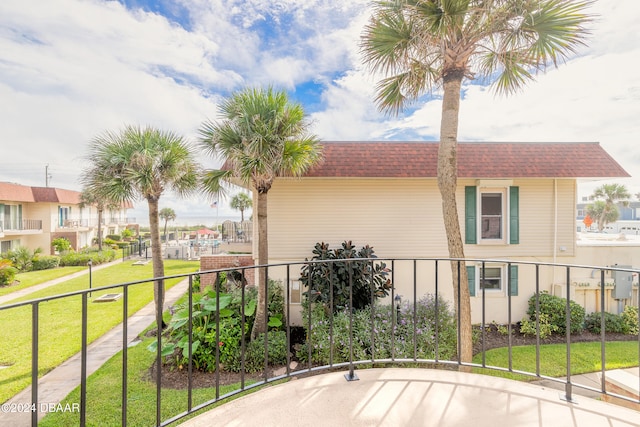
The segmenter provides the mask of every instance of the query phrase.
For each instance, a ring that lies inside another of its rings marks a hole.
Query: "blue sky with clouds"
[[[375,80],[362,65],[357,43],[370,14],[370,0],[130,0],[110,1],[88,0],[1,0],[0,5],[0,125],[2,132],[0,180],[44,187],[47,164],[51,186],[80,190],[79,177],[88,141],[105,130],[117,130],[128,124],[151,125],[178,132],[195,142],[198,128],[204,120],[215,118],[219,101],[237,88],[270,84],[287,90],[291,98],[301,102],[313,123],[313,131],[324,140],[436,140],[439,131],[440,107],[439,97],[426,98],[397,117],[388,117],[375,110],[373,89]],[[587,47],[563,65],[538,76],[524,91],[508,98],[496,97],[484,84],[467,84],[461,107],[459,140],[501,141],[598,141],[633,177],[622,181],[635,193],[640,191],[640,152],[636,139],[640,132],[640,74],[634,70],[640,56],[640,28],[636,22],[640,7],[636,0],[596,0],[591,11],[597,15]],[[213,215],[208,201],[198,197],[180,202],[168,195],[161,205],[174,208],[179,218]],[[135,213],[141,223],[146,222],[145,202],[140,201]],[[222,216],[237,215],[223,200],[217,213]],[[589,194],[594,184],[580,185],[581,194]],[[216,166],[215,159],[203,158],[205,166]]]

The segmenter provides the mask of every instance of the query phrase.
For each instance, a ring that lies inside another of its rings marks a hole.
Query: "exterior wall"
[[[243,267],[255,265],[254,263],[252,255],[212,255],[208,256],[201,256],[200,261],[200,271],[209,271],[233,267]],[[203,289],[208,286],[213,286],[216,279],[216,273],[211,273],[209,274],[201,274],[200,278],[201,282],[201,288]],[[255,280],[255,273],[253,269],[247,269],[245,272],[245,278],[248,284],[253,284]]]
[[[345,240],[350,240],[359,248],[366,244],[372,245],[379,258],[446,258],[448,253],[441,209],[441,200],[435,179],[315,179],[277,179],[269,193],[268,223],[270,263],[300,261],[312,256],[313,245],[318,242],[325,242],[336,248]],[[575,257],[575,204],[576,180],[522,179],[511,181],[510,185],[519,186],[519,244],[465,244],[465,254],[467,258],[495,259],[516,261],[567,262]],[[480,324],[483,303],[490,316],[485,322],[517,322],[525,315],[529,297],[534,294],[536,285],[534,266],[519,266],[518,295],[508,298],[506,291],[472,297],[472,321]],[[394,280],[397,293],[411,300],[435,291],[435,265],[431,262],[420,262],[414,278],[413,268],[410,261],[395,261]],[[438,270],[439,293],[449,300],[453,297],[451,268],[448,262],[439,262]],[[539,271],[540,289],[553,292],[554,285],[564,280],[561,269],[546,268]],[[477,185],[477,180],[459,180],[457,196],[460,222],[464,240],[465,186]],[[298,282],[299,271],[290,271],[291,301],[301,298]],[[269,271],[270,277],[286,281],[284,272]],[[512,314],[509,320],[509,303]]]

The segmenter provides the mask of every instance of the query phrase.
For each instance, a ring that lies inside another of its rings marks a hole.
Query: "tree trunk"
[[[102,252],[102,219],[103,211],[102,209],[98,209],[98,223],[97,238],[98,250]]]
[[[266,265],[268,262],[268,246],[267,215],[267,190],[258,190],[257,202],[258,232],[258,265]],[[254,324],[252,332],[252,339],[256,338],[258,334],[267,332],[267,325],[265,319],[266,312],[265,305],[267,298],[266,269],[259,267],[256,271],[256,283],[258,291],[258,298]]]
[[[158,207],[159,203],[157,198],[147,198],[148,204],[152,255],[153,277],[156,278],[164,276],[164,268],[161,245],[160,239],[159,224]],[[154,284],[154,299],[156,310],[156,318],[162,325],[164,328],[164,323],[162,320],[162,309],[164,301],[164,296],[165,292],[163,280],[157,280]]]
[[[448,73],[444,78],[444,92],[443,99],[437,174],[438,178],[438,185],[442,198],[442,208],[449,254],[450,258],[465,259],[456,199],[457,181],[457,140],[460,94],[463,72]],[[453,280],[454,308],[459,311],[460,347],[459,357],[462,362],[472,362],[472,339],[470,297],[468,285],[468,277],[464,261],[451,261],[451,267]]]

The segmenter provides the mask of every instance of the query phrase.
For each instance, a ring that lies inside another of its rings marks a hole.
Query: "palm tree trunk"
[[[98,209],[98,223],[97,238],[98,250],[102,252],[102,217],[103,211],[102,209]]]
[[[158,198],[148,198],[149,220],[152,255],[153,277],[156,278],[164,276],[164,267],[163,262],[159,228],[158,203]],[[162,320],[162,309],[164,301],[164,294],[165,292],[163,280],[157,280],[154,284],[154,301],[156,305],[156,319],[165,326]]]
[[[449,254],[451,258],[465,259],[456,199],[457,181],[457,140],[460,94],[463,73],[457,71],[445,75],[439,148],[438,153],[438,185],[442,198],[442,208]],[[459,357],[462,362],[472,362],[472,339],[470,297],[468,285],[468,277],[464,261],[460,262],[452,261],[451,266],[453,281],[453,291],[456,311],[459,311],[460,351]]]
[[[258,265],[265,265],[268,263],[267,216],[267,191],[258,190],[257,203],[258,229]],[[267,327],[265,320],[266,311],[265,306],[267,297],[266,272],[263,268],[256,269],[256,283],[258,291],[258,298],[254,324],[252,332],[252,339],[254,339],[261,333],[266,333]]]

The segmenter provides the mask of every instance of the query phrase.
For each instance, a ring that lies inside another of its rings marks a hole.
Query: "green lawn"
[[[570,345],[571,356],[571,375],[601,371],[601,349],[600,342],[581,342]],[[606,342],[605,347],[606,363],[605,368],[608,370],[638,366],[638,341],[625,341],[623,342]],[[540,375],[554,377],[561,377],[566,376],[566,344],[553,344],[540,346]],[[512,369],[536,373],[536,355],[535,346],[514,346],[512,350]],[[508,348],[498,348],[486,351],[486,365],[508,368]],[[492,370],[481,369],[482,373],[520,380],[534,380],[534,377],[514,374]],[[473,358],[473,363],[482,363],[482,357],[480,353]]]
[[[87,402],[86,425],[99,427],[121,425],[122,409],[121,381],[122,371],[122,353],[118,353],[89,378],[87,382]],[[149,338],[136,346],[128,349],[128,393],[127,426],[148,426],[155,425],[156,418],[156,386],[149,376],[149,368],[153,363],[155,355],[145,349],[154,338]],[[161,396],[161,418],[165,420],[187,410],[187,390],[163,389]],[[47,415],[39,425],[55,427],[66,425],[79,425],[79,413],[65,412],[55,412]],[[215,397],[215,388],[193,389],[193,407]],[[62,404],[80,404],[80,391],[78,387],[63,400]],[[220,396],[239,388],[237,384],[220,387]],[[220,404],[208,407],[205,411]]]
[[[81,296],[42,302],[39,307],[39,376],[43,375],[60,364],[81,349]],[[0,402],[3,402],[30,384],[31,358],[31,321],[32,311],[30,306],[0,311],[0,364],[12,367],[0,370]],[[94,292],[89,300],[88,309],[88,343],[93,341],[121,322],[123,313],[122,300],[109,303],[91,303],[92,300],[105,293],[122,292],[122,287],[106,291]],[[92,283],[94,288],[108,285],[147,279],[153,277],[151,263],[143,266],[134,266],[127,261],[93,272]],[[51,296],[88,288],[89,280],[88,275],[73,279],[34,293],[19,300],[29,300]],[[152,282],[130,287],[128,308],[129,316],[154,299]],[[196,261],[165,260],[165,274],[169,276],[198,270],[200,264]],[[166,290],[178,283],[181,279],[173,279],[165,282]]]
[[[51,280],[75,273],[79,271],[85,270],[89,267],[83,266],[72,266],[68,267],[61,267],[53,269],[21,273],[17,274],[15,279],[20,282],[19,284],[10,286],[4,286],[0,287],[0,296],[2,296],[20,290]]]

